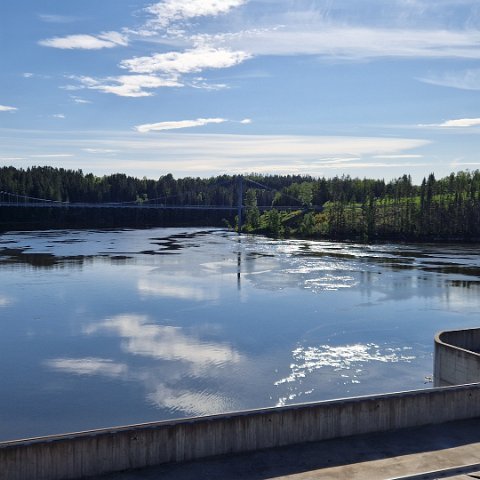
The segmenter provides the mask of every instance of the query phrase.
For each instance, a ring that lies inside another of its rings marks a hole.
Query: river
[[[0,441],[126,424],[391,391],[419,389],[431,387],[433,338],[438,330],[478,326],[480,306],[480,261],[477,245],[440,245],[362,244],[296,240],[276,240],[218,230],[174,228],[143,230],[13,232],[0,235]]]

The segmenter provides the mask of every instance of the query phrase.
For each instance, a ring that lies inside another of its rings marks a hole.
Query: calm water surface
[[[241,236],[218,230],[180,229],[156,229],[150,230],[17,232],[0,235],[0,440],[19,438],[132,423],[381,392],[423,388],[431,385],[433,337],[437,330],[478,326],[480,319],[480,262],[477,246],[364,245],[293,240],[277,241],[261,237]]]

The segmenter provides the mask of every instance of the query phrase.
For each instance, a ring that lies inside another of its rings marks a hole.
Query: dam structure
[[[439,332],[435,337],[434,380],[434,385],[438,387],[480,382],[480,328],[472,328],[470,329],[465,329]]]
[[[451,332],[441,332],[435,338],[435,387],[413,391],[366,396],[236,412],[200,417],[150,423],[0,443],[0,480],[53,480],[76,479],[112,474],[112,479],[169,478],[293,478],[354,478],[358,479],[417,478],[439,478],[439,468],[444,476],[480,471],[480,388],[477,362],[480,328]],[[199,475],[206,462],[223,462],[223,473]],[[135,469],[161,468],[145,476]],[[241,462],[235,472],[224,472],[236,462]],[[191,476],[181,473],[178,468],[190,468]],[[465,385],[455,384],[455,380],[473,382]],[[263,465],[259,472],[254,465]]]

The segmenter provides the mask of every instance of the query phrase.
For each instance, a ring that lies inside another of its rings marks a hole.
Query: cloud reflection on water
[[[182,300],[202,301],[211,300],[209,301],[217,300],[220,296],[220,292],[216,289],[206,285],[204,278],[197,278],[181,276],[161,275],[163,276],[152,278],[142,278],[138,280],[138,289],[141,295],[150,295],[164,297],[174,298]]]
[[[0,307],[5,307],[11,304],[12,303],[12,299],[4,295],[0,295]]]
[[[232,367],[246,360],[244,356],[227,344],[204,341],[179,327],[155,324],[146,315],[124,314],[108,318],[96,324],[90,324],[84,328],[84,333],[90,335],[111,334],[122,339],[121,344],[122,350],[129,355],[147,357],[154,360],[145,363],[133,360],[117,361],[111,359],[94,357],[76,358],[54,358],[43,362],[46,367],[61,372],[83,376],[100,376],[118,379],[125,382],[136,382],[143,386],[147,402],[157,408],[164,408],[177,415],[205,415],[238,408],[237,399],[221,391],[225,380],[232,376]],[[198,388],[197,381],[201,382],[203,388]]]
[[[126,375],[128,371],[127,365],[123,364],[116,364],[113,360],[93,357],[87,357],[85,358],[63,358],[51,359],[44,362],[46,366],[59,371],[80,375],[99,375],[109,377],[118,377]]]
[[[147,399],[156,406],[162,408],[166,408],[175,412],[184,412],[190,415],[206,415],[235,410],[237,408],[235,400],[218,392],[213,393],[206,390],[196,391],[184,389],[170,388],[162,383],[156,386],[155,390],[147,395]]]
[[[84,332],[88,334],[94,334],[100,332],[111,332],[123,339],[122,348],[129,353],[153,358],[161,360],[187,362],[203,367],[220,366],[224,364],[239,363],[242,358],[241,354],[227,344],[205,342],[181,332],[183,328],[164,325],[160,325],[150,322],[148,316],[132,314],[125,314],[110,318],[100,323],[85,327]]]

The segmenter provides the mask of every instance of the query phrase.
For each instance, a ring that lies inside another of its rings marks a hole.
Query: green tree
[[[245,202],[245,227],[250,230],[258,228],[260,224],[260,213],[257,204],[257,198],[255,189],[248,189],[246,193]]]

